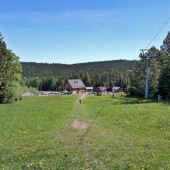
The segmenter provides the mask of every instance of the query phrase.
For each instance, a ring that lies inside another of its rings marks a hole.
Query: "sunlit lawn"
[[[82,95],[71,96],[73,95],[68,95],[64,96],[48,96],[26,97],[21,101],[12,104],[0,105],[0,169],[71,169],[129,169],[137,169],[170,170],[170,105],[167,103],[159,103],[131,98],[124,99],[117,95],[113,100],[109,95],[97,96],[87,95],[83,100],[81,106],[78,102],[78,98]],[[88,123],[88,129],[73,129],[72,125],[74,119],[81,122]]]

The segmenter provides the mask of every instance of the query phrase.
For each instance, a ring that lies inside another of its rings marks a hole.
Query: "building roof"
[[[101,86],[97,88],[101,91],[105,91],[107,88],[103,86]]]
[[[115,90],[121,89],[121,87],[114,87],[114,91]]]
[[[26,93],[22,94],[22,96],[33,96],[35,95],[29,92],[24,92]]]
[[[86,87],[86,90],[93,90],[93,87]]]
[[[85,86],[81,79],[68,79],[68,81],[72,88],[85,88]]]

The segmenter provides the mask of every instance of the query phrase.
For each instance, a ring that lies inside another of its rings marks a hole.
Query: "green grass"
[[[83,100],[81,105],[77,102],[80,95],[74,96],[64,96],[26,97],[21,101],[12,104],[0,105],[0,169],[10,170],[27,169],[64,169],[90,169],[101,170],[105,169],[126,170],[137,169],[144,170],[170,170],[170,104],[166,103],[158,103],[139,99],[131,98],[122,99],[118,94],[113,100],[109,95],[97,96],[87,95]],[[85,130],[77,130],[70,127],[74,119],[82,122],[89,123],[89,128]]]

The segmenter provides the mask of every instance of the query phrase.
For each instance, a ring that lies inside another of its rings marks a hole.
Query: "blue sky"
[[[0,29],[8,48],[12,50],[20,59],[20,61],[35,62],[58,63],[70,64],[97,61],[124,59],[130,60],[137,59],[141,49],[145,48],[170,16],[170,0],[86,0],[0,0]],[[159,48],[170,29],[170,20],[163,28],[153,41],[148,48],[154,45],[155,47]]]

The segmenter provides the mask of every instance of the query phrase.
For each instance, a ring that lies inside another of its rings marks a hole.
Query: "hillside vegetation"
[[[122,98],[118,95],[113,100],[110,95],[96,96],[86,95],[85,97],[80,95],[73,96],[69,95],[65,96],[52,96],[40,97],[42,96],[22,98],[24,100],[8,105],[0,105],[0,169],[63,169],[113,169],[117,170],[121,169],[132,170],[138,169],[143,170],[149,170],[162,169],[166,170],[170,169],[169,159],[170,127],[170,103],[153,103],[149,101],[133,98]],[[79,104],[78,99],[82,96],[82,104]]]
[[[145,58],[151,57],[151,60],[148,68],[149,70],[149,98],[155,98],[158,96],[156,95],[161,95],[163,99],[170,99],[170,32],[168,32],[167,36],[166,36],[160,49],[160,50],[155,48],[154,46],[149,49],[149,50],[139,56],[144,56],[138,62],[134,70],[130,76],[130,80],[128,86],[127,84],[126,92],[127,92],[132,95],[144,97],[144,93],[146,78],[146,67],[147,59]]]
[[[12,51],[8,49],[4,40],[0,31],[0,104],[3,103],[9,103],[20,98],[21,98],[21,91],[20,84],[22,68],[18,58]]]
[[[136,61],[135,60],[131,61],[127,60],[114,60],[112,61],[94,62],[75,64],[69,65],[63,64],[59,64],[51,63],[53,64],[45,63],[44,63],[22,62],[23,74],[23,84],[24,84],[29,87],[30,86],[34,87],[40,90],[58,90],[63,89],[63,86],[66,80],[73,78],[74,79],[78,78],[82,79],[85,85],[88,86],[92,86],[96,87],[100,86],[104,83],[109,85],[111,79],[116,78],[117,82],[117,85],[121,86],[123,82],[127,76],[127,70],[133,70],[135,66]]]
[[[87,63],[71,64],[67,64],[49,63],[44,63],[26,62],[22,62],[23,70],[23,76],[30,77],[34,77],[39,76],[37,77],[53,76],[59,76],[63,75],[64,76],[68,76],[66,75],[72,76],[72,74],[77,74],[78,76],[78,72],[86,72],[93,73],[109,71],[114,71],[116,72],[121,71],[125,71],[125,70],[134,68],[135,63],[134,59],[133,61],[127,60],[113,60],[111,61],[92,62]]]

